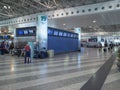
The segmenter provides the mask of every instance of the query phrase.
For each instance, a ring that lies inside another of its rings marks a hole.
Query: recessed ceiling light
[[[65,26],[67,24],[64,23],[63,25]]]
[[[7,9],[7,6],[2,7],[6,9]]]
[[[95,19],[94,21],[93,19],[93,23],[96,23]]]
[[[89,28],[92,28],[92,26],[89,26]]]
[[[10,9],[10,6],[8,6],[8,9]]]

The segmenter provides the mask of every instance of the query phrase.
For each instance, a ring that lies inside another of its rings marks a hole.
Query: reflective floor
[[[64,54],[59,54],[52,58],[42,59],[35,59],[29,64],[24,64],[24,61],[22,57],[18,58],[17,56],[5,55],[0,55],[0,90],[79,90],[90,78],[108,59],[111,55],[113,53],[109,52],[103,52],[102,50],[90,48],[82,48],[82,51],[80,52],[75,52]],[[116,64],[114,64],[103,86],[102,90],[120,90],[120,74],[117,69]]]

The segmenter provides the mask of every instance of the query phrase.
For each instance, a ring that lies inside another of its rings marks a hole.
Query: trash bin
[[[48,50],[47,53],[48,53],[48,57],[51,57],[49,58],[54,57],[54,50]]]

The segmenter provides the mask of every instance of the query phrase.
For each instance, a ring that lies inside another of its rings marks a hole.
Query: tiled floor
[[[114,62],[114,64],[105,82],[101,90],[120,90],[120,71],[119,73],[118,69],[116,65],[116,62]]]
[[[90,49],[84,48],[86,49],[82,49],[82,52],[75,52],[64,54],[57,55],[53,58],[43,59],[34,59],[32,63],[28,64],[24,64],[23,58],[19,58],[15,56],[5,55],[1,56],[0,54],[0,90],[79,90],[89,79],[105,62],[110,57],[112,53],[110,52],[106,52],[106,53],[100,50],[96,49],[88,48]],[[116,88],[119,88],[120,85],[117,84],[120,82],[120,74],[117,70],[116,65],[113,65],[111,72],[105,83],[105,84],[102,89],[103,90],[112,90],[114,89],[106,89],[110,87],[110,85],[114,85],[114,86],[118,85],[118,87]],[[114,79],[110,81],[108,80],[114,77]],[[120,89],[115,89],[114,90],[120,90]]]

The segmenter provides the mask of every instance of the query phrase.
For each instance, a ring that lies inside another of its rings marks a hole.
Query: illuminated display
[[[63,32],[59,32],[59,36],[62,36]]]
[[[53,35],[53,30],[48,29],[48,35]]]
[[[65,38],[67,36],[67,32],[64,32],[63,35]]]
[[[3,39],[3,36],[0,36],[0,39]]]
[[[66,31],[53,28],[48,27],[48,33],[47,31],[48,35],[48,36],[52,36],[50,35],[55,36],[68,38],[78,39],[78,34],[77,34],[73,32]]]
[[[9,35],[5,35],[4,38],[5,39],[10,39],[10,36]]]
[[[57,36],[58,36],[58,31],[54,31],[54,35]]]
[[[33,34],[34,33],[33,30],[29,30],[29,34]]]
[[[19,35],[23,35],[24,34],[23,30],[19,30],[18,33]]]
[[[70,37],[70,33],[69,32],[67,36]]]
[[[73,34],[71,34],[71,37],[73,37]]]
[[[36,36],[36,27],[27,27],[25,28],[17,28],[16,31],[16,37],[27,36]]]
[[[28,35],[28,30],[24,30],[24,35]]]

